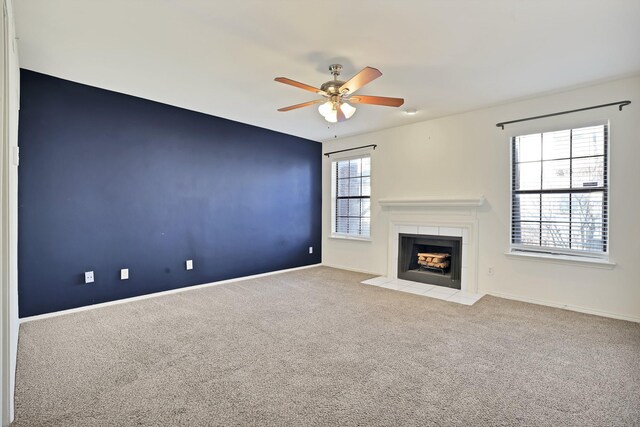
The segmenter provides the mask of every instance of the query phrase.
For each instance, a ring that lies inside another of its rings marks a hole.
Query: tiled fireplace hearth
[[[484,204],[484,198],[478,198],[442,198],[390,200],[379,200],[380,205],[388,212],[389,226],[387,276],[369,280],[367,284],[443,299],[470,305],[481,297],[477,292],[478,219],[476,210]],[[436,242],[440,241],[455,240],[460,242],[459,272],[459,291],[456,285],[445,285],[437,280],[419,279],[421,283],[416,283],[414,278],[410,281],[398,279],[399,259],[401,236],[411,236],[429,238]]]

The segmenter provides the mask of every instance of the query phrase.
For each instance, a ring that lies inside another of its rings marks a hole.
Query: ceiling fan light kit
[[[281,108],[277,110],[283,112],[321,103],[318,110],[325,120],[332,123],[345,121],[352,117],[357,109],[350,103],[357,103],[397,107],[401,106],[405,101],[401,98],[393,98],[361,95],[357,96],[351,96],[355,91],[382,75],[380,71],[371,67],[366,67],[346,82],[338,79],[343,66],[339,64],[332,64],[329,69],[334,79],[322,84],[319,89],[312,86],[283,77],[276,77],[276,81],[319,94],[325,98]]]
[[[356,112],[356,108],[343,101],[338,103],[330,100],[320,105],[318,109],[320,114],[324,117],[326,121],[334,123],[338,121],[338,111],[339,109],[346,119],[348,119]]]

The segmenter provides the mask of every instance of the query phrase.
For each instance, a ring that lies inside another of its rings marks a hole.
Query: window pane
[[[370,160],[372,160],[368,157],[364,157],[366,158],[362,158],[362,175],[365,176],[370,176]]]
[[[336,232],[341,233],[347,233],[348,231],[348,218],[346,217],[337,217],[336,220]]]
[[[592,187],[600,187],[604,185],[604,159],[603,155],[598,157],[590,157],[578,159],[574,159],[572,168],[573,174],[573,188]]]
[[[569,223],[542,223],[542,246],[568,249],[570,246],[570,242]]]
[[[545,161],[542,166],[543,172],[543,189],[569,188],[570,184],[570,160],[554,160],[552,161]]]
[[[570,158],[571,130],[564,130],[562,131],[543,133],[543,159],[545,160],[566,158]]]
[[[362,180],[362,196],[370,196],[370,178],[368,177],[363,177]]]
[[[529,245],[539,246],[540,240],[540,223],[536,222],[523,222],[518,224],[518,228],[514,229],[514,242]]]
[[[515,156],[516,162],[524,162],[541,160],[541,134],[534,134],[521,136],[515,138]]]
[[[349,162],[347,161],[338,161],[337,164],[338,178],[347,178],[349,175]]]
[[[515,196],[513,211],[514,220],[527,220],[540,221],[540,194],[521,194]]]
[[[571,213],[572,223],[572,245],[574,249],[578,249],[592,251],[603,251],[604,240],[606,237],[604,225],[605,216],[603,206],[603,192],[593,193],[573,194],[571,198],[572,202],[572,209]]]
[[[340,197],[348,196],[349,194],[349,185],[350,181],[347,177],[346,179],[338,179],[337,188],[337,195]]]
[[[570,195],[568,194],[542,194],[542,221],[559,222],[564,222],[568,223],[570,220]]]
[[[604,155],[604,132],[605,126],[601,124],[600,126],[588,127],[573,130],[572,138],[573,152],[573,157]]]
[[[349,216],[353,217],[354,216],[358,216],[359,218],[361,210],[360,199],[349,199]]]
[[[349,176],[352,177],[356,177],[361,175],[361,159],[353,159],[349,161]]]
[[[541,162],[534,162],[532,163],[524,163],[517,166],[518,169],[517,174],[516,185],[515,189],[520,190],[541,189]]]
[[[350,178],[349,181],[349,196],[360,196],[361,194],[361,182],[362,178]]]
[[[350,217],[348,219],[349,229],[349,233],[352,234],[359,234],[360,226],[360,218],[356,218]]]
[[[370,217],[370,200],[368,199],[362,199],[361,202],[361,216],[364,217]]]
[[[337,199],[336,202],[336,214],[339,216],[347,216],[349,213],[349,200],[347,199]]]
[[[366,217],[368,218],[362,218],[361,223],[361,235],[364,236],[369,236],[370,234],[370,218]]]

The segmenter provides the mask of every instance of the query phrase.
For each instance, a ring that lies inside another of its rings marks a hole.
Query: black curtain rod
[[[373,147],[374,151],[377,146],[376,144],[372,144],[368,145],[362,146],[352,148],[335,151],[323,154],[328,157],[332,154],[360,149],[362,148]]]
[[[625,101],[621,101],[593,106],[573,110],[569,110],[555,113],[537,116],[531,117],[515,120],[498,123],[495,126],[500,127],[504,130],[504,125],[511,124],[526,121],[544,118],[561,115],[578,112],[594,109],[618,105],[620,112],[623,107],[628,105],[632,102],[626,99]]]

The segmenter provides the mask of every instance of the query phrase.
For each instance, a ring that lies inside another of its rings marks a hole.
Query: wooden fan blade
[[[328,95],[326,92],[321,90],[321,89],[299,82],[283,77],[278,77],[274,79],[275,81],[290,85],[296,87],[312,92],[323,95]]]
[[[374,96],[358,95],[356,96],[350,97],[346,100],[347,102],[369,104],[396,107],[402,106],[405,100],[401,98],[397,98]]]
[[[300,108],[324,102],[326,102],[326,100],[322,99],[318,99],[320,100],[311,101],[286,107],[285,107],[278,109],[278,111],[283,112],[284,112]]]
[[[370,67],[366,67],[358,73],[340,87],[340,92],[347,91],[351,94],[357,90],[365,85],[383,75],[378,69]]]

